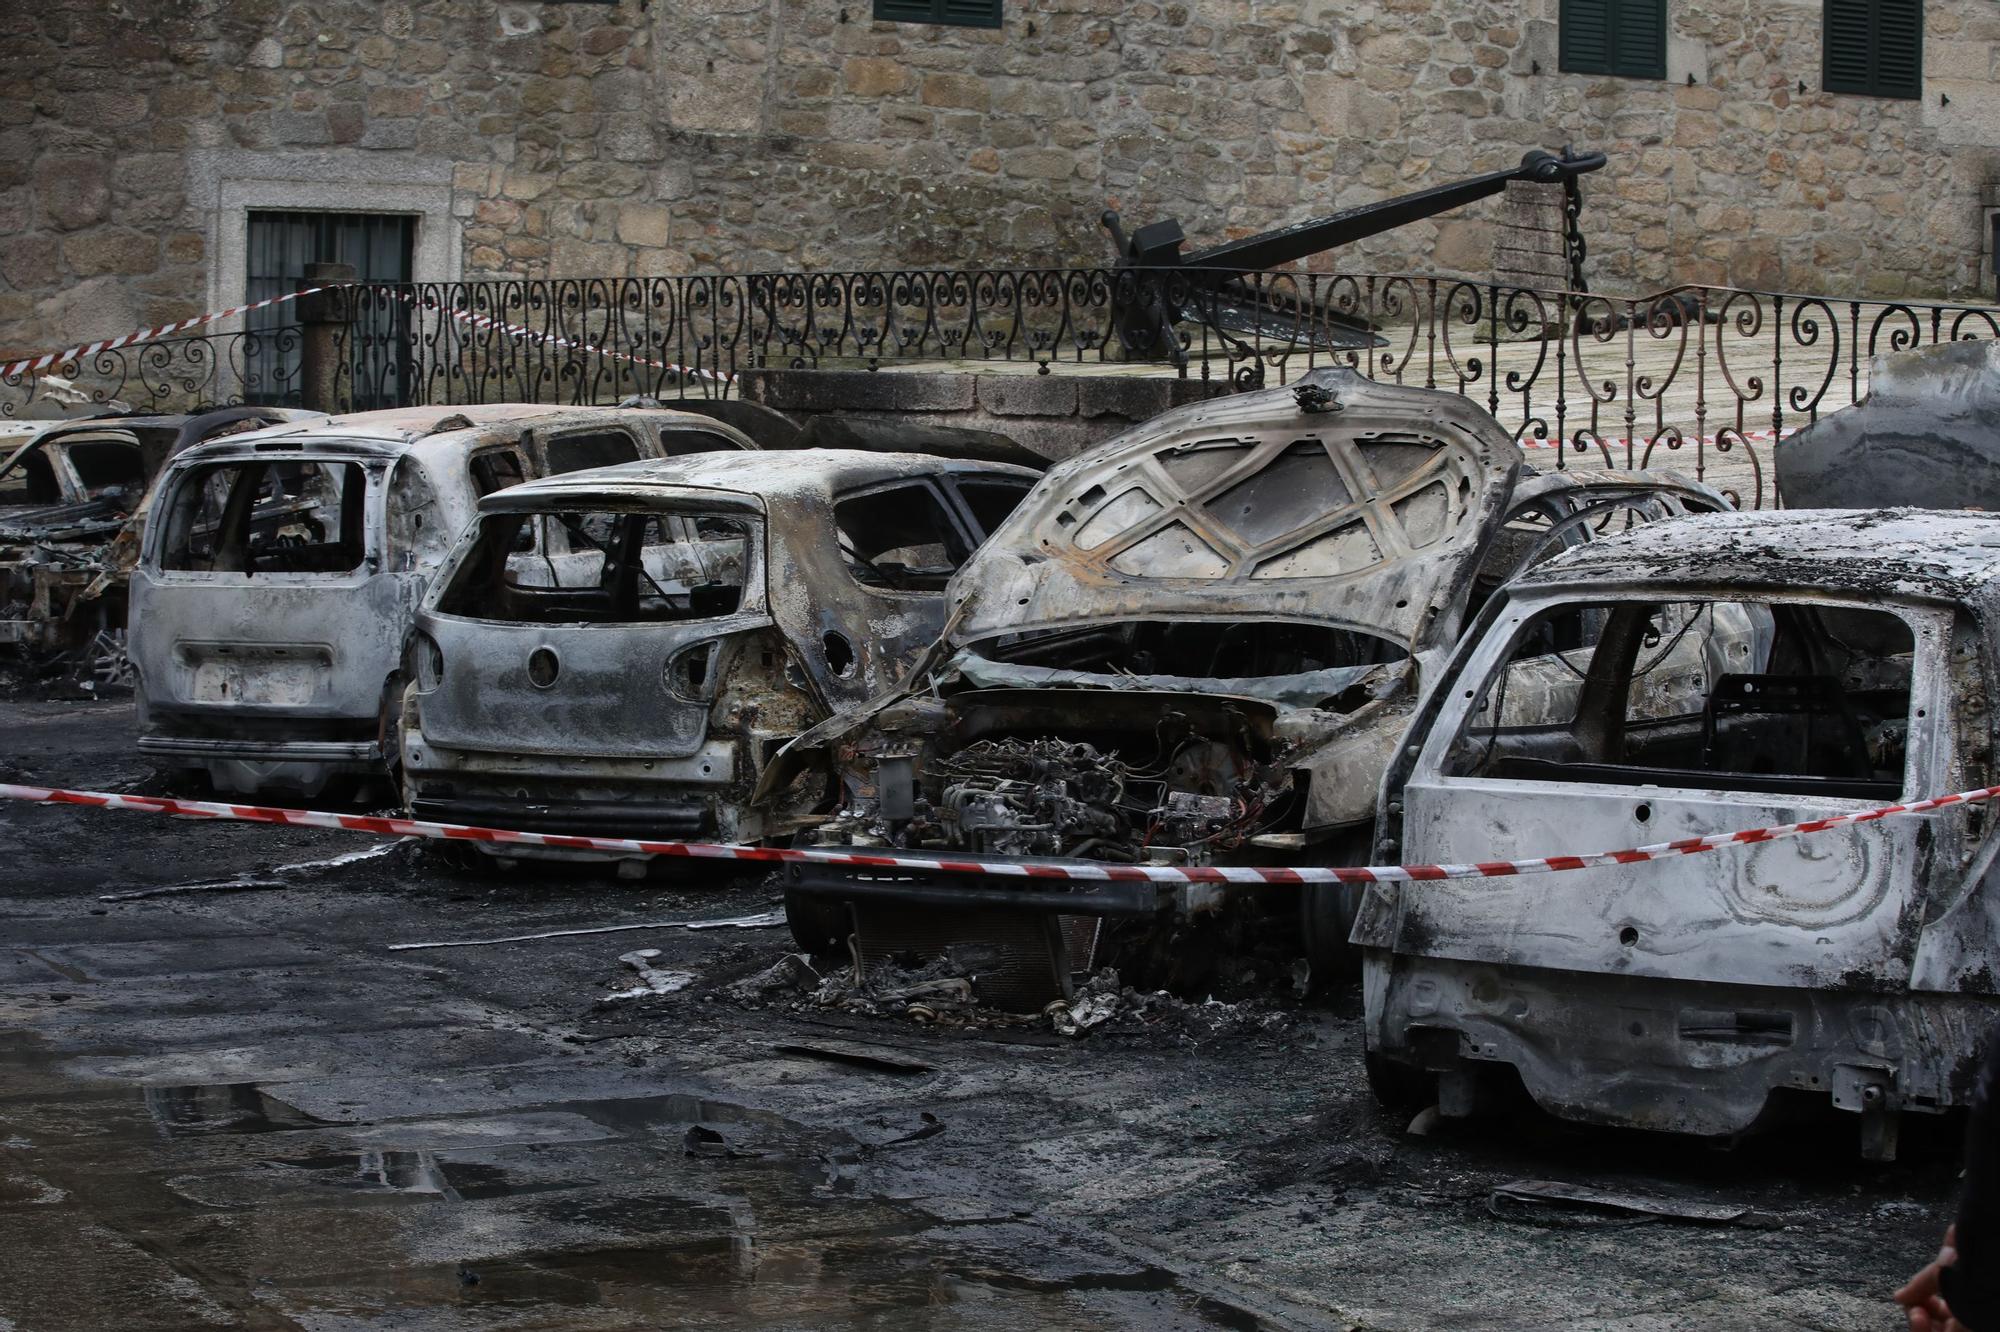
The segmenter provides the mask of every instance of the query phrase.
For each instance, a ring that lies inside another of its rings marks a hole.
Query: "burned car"
[[[949,627],[909,687],[804,735],[765,778],[764,800],[831,792],[814,813],[774,817],[770,828],[810,843],[1167,865],[1363,861],[1372,842],[1376,790],[1427,674],[1454,642],[1466,611],[1521,566],[1613,526],[1724,507],[1715,492],[1659,475],[1560,472],[1524,478],[1521,449],[1491,415],[1460,395],[1374,383],[1348,370],[1319,370],[1296,386],[1222,397],[1164,414],[1058,466],[951,583]],[[1131,881],[1089,884],[795,866],[788,902],[800,943],[823,949],[849,934],[851,906],[864,950],[931,946],[971,933],[1046,941],[1054,983],[1087,966],[1100,918],[1187,916],[1221,904],[1220,890]],[[1316,964],[1343,959],[1355,895],[1334,887],[1304,890],[1301,927]]]
[[[543,480],[488,497],[415,620],[401,730],[407,805],[418,818],[609,835],[757,840],[765,833],[747,798],[773,753],[809,727],[895,685],[943,626],[945,582],[1037,480],[1028,468],[917,455],[814,450],[640,463]]]
[[[534,477],[646,458],[754,447],[739,432],[706,418],[664,411],[514,405],[394,409],[269,430],[189,449],[166,472],[131,583],[131,656],[138,678],[142,753],[170,767],[203,771],[219,789],[249,792],[272,786],[315,795],[332,779],[382,777],[394,759],[402,643],[428,579],[449,552],[481,496]]]
[[[295,420],[317,419],[321,413],[274,407],[230,407],[194,415],[112,416],[55,422],[42,426],[0,460],[0,615],[0,643],[38,653],[70,652],[87,646],[100,634],[121,636],[125,625],[125,579],[136,556],[138,532],[153,485],[167,461],[184,449],[209,439]]]
[[[1614,850],[1849,813],[1994,783],[1992,696],[2000,658],[2000,517],[1912,510],[1766,512],[1661,523],[1574,550],[1523,575],[1489,604],[1428,696],[1383,787],[1383,852],[1393,863],[1469,863]],[[2000,841],[1991,809],[1977,804],[1641,863],[1544,875],[1369,886],[1352,937],[1361,950],[1370,1073],[1386,1097],[1436,1097],[1444,1114],[1465,1116],[1518,1091],[1565,1118],[1702,1135],[1733,1135],[1814,1102],[1858,1113],[1865,1155],[1893,1156],[1901,1113],[1934,1114],[1966,1103],[1980,1035],[2000,1016]],[[1550,691],[1552,657],[1570,685]]]

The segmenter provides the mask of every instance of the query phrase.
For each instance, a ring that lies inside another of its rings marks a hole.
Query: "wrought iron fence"
[[[65,359],[39,372],[0,377],[0,418],[19,416],[45,396],[73,406],[127,407],[136,412],[167,412],[246,403],[299,406],[301,397],[298,357],[301,333],[295,325],[264,333],[234,332],[164,338]]]
[[[1373,378],[1454,391],[1481,401],[1523,443],[1547,447],[1554,465],[1673,466],[1727,487],[1746,505],[1773,502],[1767,448],[1774,439],[1865,392],[1869,357],[1942,340],[2000,337],[2000,309],[1685,286],[1632,299],[1431,276],[1271,273],[1236,279],[1186,270],[1089,269],[764,274],[379,286],[353,289],[350,320],[340,328],[336,404],[517,402],[610,403],[635,394],[668,399],[735,395],[747,370],[837,368],[1161,374],[1212,380],[1220,391],[1289,380],[1318,365],[1347,365]],[[142,344],[57,369],[101,400],[120,397],[141,408],[296,398],[298,383],[248,383],[246,366],[297,363],[297,357],[247,357],[244,333]],[[32,381],[0,380],[0,411],[13,412]]]

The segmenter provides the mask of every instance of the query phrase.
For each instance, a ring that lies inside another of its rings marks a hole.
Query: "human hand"
[[[1948,1228],[1937,1258],[1920,1270],[1906,1285],[1895,1292],[1893,1299],[1904,1308],[1911,1332],[1970,1332],[1953,1315],[1940,1293],[1940,1272],[1956,1262],[1955,1226]]]

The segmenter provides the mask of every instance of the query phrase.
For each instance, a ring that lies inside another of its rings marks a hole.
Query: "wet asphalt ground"
[[[731,992],[788,951],[783,928],[651,929],[476,947],[393,951],[387,946],[614,924],[742,917],[778,906],[762,875],[645,880],[450,870],[407,845],[360,859],[366,837],[16,805],[0,809],[0,1332],[84,1329],[1193,1328],[1887,1328],[1899,1325],[1886,1293],[1932,1253],[1955,1182],[1947,1135],[1906,1135],[1905,1162],[1861,1164],[1851,1120],[1760,1138],[1734,1148],[1564,1127],[1531,1112],[1420,1136],[1372,1101],[1361,1074],[1354,993],[1202,1037],[1181,1031],[944,1030]],[[0,781],[164,791],[133,753],[130,702],[0,702]],[[1546,1178],[1754,1208],[1753,1224],[1702,1225],[1572,1209],[1495,1205],[1498,1184]],[[644,947],[695,983],[671,995],[610,1000],[640,981],[619,956]]]

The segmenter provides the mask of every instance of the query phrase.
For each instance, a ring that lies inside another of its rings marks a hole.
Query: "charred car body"
[[[142,752],[170,766],[203,770],[218,788],[250,792],[270,785],[313,795],[335,777],[376,777],[393,758],[402,643],[428,578],[448,554],[481,496],[532,477],[668,454],[751,449],[748,439],[721,423],[676,412],[501,405],[398,409],[270,430],[189,449],[166,472],[133,580],[131,655],[138,677]]]
[[[218,436],[296,420],[315,419],[322,414],[285,408],[233,407],[195,415],[117,416],[49,423],[12,449],[0,464],[0,607],[0,643],[34,652],[66,652],[87,646],[98,633],[123,631],[125,621],[125,579],[137,554],[137,534],[155,481],[169,459],[187,447]]]
[[[1462,396],[1375,383],[1348,371],[1317,371],[1296,387],[1229,396],[1168,413],[1057,467],[951,584],[951,624],[910,687],[802,736],[765,780],[765,799],[820,777],[835,789],[818,814],[771,823],[813,842],[950,850],[955,853],[1173,864],[1364,860],[1372,840],[1377,784],[1413,708],[1420,679],[1453,643],[1467,608],[1519,567],[1611,525],[1723,507],[1714,491],[1646,474],[1522,476],[1522,455],[1505,428]],[[864,945],[928,947],[967,934],[1011,932],[1049,941],[1054,979],[1090,964],[1075,952],[1091,929],[1020,921],[1022,912],[1081,918],[1194,912],[1217,903],[1217,891],[1136,882],[1002,886],[999,880],[793,867],[792,917],[802,943],[823,946],[846,934],[852,904]],[[1327,963],[1344,955],[1353,894],[1308,889],[1302,915],[1310,953]]]
[[[1662,524],[1576,550],[1523,576],[1488,607],[1431,694],[1382,790],[1388,853],[1411,862],[1464,862],[1594,851],[1776,825],[1993,783],[1991,696],[2000,657],[2000,518],[1896,510],[1762,513]],[[1392,1094],[1434,1076],[1445,1113],[1470,1114],[1517,1079],[1538,1104],[1568,1118],[1709,1135],[1736,1134],[1800,1101],[1826,1102],[1860,1114],[1866,1155],[1893,1156],[1899,1112],[1938,1112],[1966,1102],[1980,1035],[2000,1014],[2000,844],[1991,810],[1976,805],[1643,864],[1541,877],[1370,886],[1353,937],[1363,950],[1368,1055],[1378,1086]],[[1719,633],[1677,689],[1650,688],[1679,633],[1732,621],[1746,632]],[[1515,688],[1522,670],[1543,681],[1553,645],[1573,682],[1565,692]]]
[[[401,749],[408,807],[419,817],[571,832],[757,840],[764,831],[747,798],[772,754],[812,725],[895,685],[943,626],[945,581],[1038,479],[1028,468],[917,455],[815,450],[634,464],[544,480],[489,497],[415,621]]]

